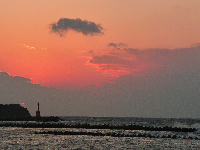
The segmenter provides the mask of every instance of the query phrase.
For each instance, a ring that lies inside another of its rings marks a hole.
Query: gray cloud
[[[132,55],[137,55],[142,53],[142,51],[138,49],[128,48],[123,50],[125,51],[125,52]]]
[[[108,83],[100,88],[91,87],[83,90],[61,90],[43,87],[31,83],[29,79],[21,77],[12,77],[6,73],[0,72],[0,97],[1,103],[16,103],[25,102],[28,109],[34,115],[37,108],[37,102],[39,101],[41,105],[41,115],[54,116],[56,115],[61,116],[100,116],[107,117],[111,116],[120,117],[153,117],[186,118],[192,117],[195,118],[199,118],[200,114],[199,108],[200,104],[199,98],[200,96],[200,58],[200,48],[187,48],[183,49],[167,50],[157,49],[150,49],[141,51],[133,49],[128,50],[127,54],[138,59],[130,59],[126,61],[118,55],[118,57],[114,56],[102,56],[94,57],[93,63],[98,65],[106,63],[110,65],[103,69],[116,68],[117,64],[125,66],[123,67],[133,68],[140,64],[149,64],[149,62],[156,64],[158,68],[152,68],[147,72],[131,75],[123,75],[119,78],[111,81],[115,84]],[[131,67],[131,62],[135,65]]]
[[[94,54],[94,50],[90,50],[88,53]]]
[[[189,48],[184,48],[171,50],[165,49],[148,49],[144,50],[130,49],[125,49],[124,51],[128,53],[130,55],[135,57],[137,61],[133,60],[140,68],[140,65],[138,64],[142,64],[147,66],[149,63],[149,68],[153,70],[156,68],[159,69],[164,70],[168,70],[168,72],[173,74],[178,72],[181,73],[188,72],[192,72],[196,69],[199,70],[200,60],[199,58],[200,54],[200,47],[193,47]]]
[[[194,43],[196,44],[192,44],[191,47],[200,47],[200,43]]]
[[[16,76],[14,77],[5,72],[0,72],[0,84],[1,82],[0,91],[0,103],[3,104],[8,104],[12,103],[16,104],[25,103],[25,107],[30,111],[31,115],[35,115],[35,112],[37,108],[37,102],[40,102],[41,114],[43,116],[54,116],[59,115],[57,116],[69,115],[73,116],[74,114],[75,116],[82,115],[88,115],[92,112],[95,112],[92,107],[93,104],[90,101],[95,102],[86,96],[83,91],[79,91],[65,90],[67,91],[60,90],[53,88],[49,88],[36,84],[34,84],[30,82],[31,80],[27,78]],[[90,110],[92,111],[88,111],[88,109]]]
[[[77,19],[61,18],[58,20],[60,21],[50,24],[50,29],[52,32],[57,33],[61,36],[63,36],[67,31],[72,30],[77,31],[75,32],[80,32],[85,35],[95,35],[99,34],[99,35],[103,34],[102,29],[103,31],[103,27],[99,24],[93,23],[95,22],[90,22],[86,20],[82,20],[78,18]]]
[[[199,57],[200,55],[200,47],[190,47],[192,48],[173,49],[175,50],[163,49],[149,49],[141,50],[129,48],[126,48],[120,51],[121,52],[117,55],[113,55],[112,53],[108,53],[107,55],[97,56],[93,56],[93,58],[89,61],[91,66],[92,65],[98,65],[101,70],[117,70],[120,66],[122,70],[123,70],[125,74],[127,71],[131,74],[143,74],[153,72],[159,70],[163,72],[164,72],[169,75],[182,74],[190,72],[190,73],[194,72],[199,69],[200,61]],[[159,74],[163,75],[163,73]]]
[[[118,78],[111,81],[113,83],[107,83],[100,88],[90,87],[80,90],[61,90],[43,87],[39,85],[32,84],[30,79],[21,77],[13,77],[6,73],[0,72],[0,97],[1,103],[16,103],[25,102],[28,109],[34,116],[37,108],[37,102],[39,101],[41,105],[41,115],[52,116],[58,115],[59,116],[100,116],[107,117],[111,116],[120,117],[154,117],[187,118],[191,117],[195,118],[199,118],[200,114],[200,103],[199,99],[200,95],[200,47],[194,47],[188,48],[170,50],[166,49],[149,49],[141,51],[136,49],[127,49],[123,51],[129,56],[127,60],[119,55],[110,56],[106,55],[93,57],[90,63],[97,65],[102,65],[101,68],[106,70],[111,69],[120,69],[119,66],[130,69],[135,67],[139,69],[143,67],[149,65],[150,70],[144,70],[138,74],[122,75]],[[109,65],[103,65],[107,63]]]
[[[123,43],[118,43],[120,44],[114,43],[108,43],[108,46],[111,47],[118,48],[122,47],[126,47],[127,45]]]
[[[122,62],[121,60],[120,64],[129,69],[134,67],[143,70],[138,74],[134,74],[135,69],[132,71],[134,75],[121,75],[121,77],[112,81],[116,84],[107,83],[102,90],[102,94],[107,95],[106,100],[112,99],[115,100],[112,104],[114,109],[118,112],[131,116],[130,113],[134,116],[157,117],[172,117],[183,118],[198,117],[200,104],[199,98],[200,94],[199,87],[200,89],[200,58],[199,60],[200,52],[200,47],[192,47],[190,48],[186,48],[170,50],[166,49],[147,49],[142,51],[135,49],[131,49],[125,50],[129,56],[133,56],[132,60],[128,57],[130,61],[135,65],[133,66],[128,65]],[[109,66],[111,70],[116,66]],[[110,60],[107,56],[107,60],[104,61],[106,62]],[[116,59],[115,63],[118,64],[118,59]],[[110,89],[115,92],[112,93]],[[100,62],[103,64],[105,62]]]
[[[130,69],[128,68],[134,68],[134,62],[119,57],[115,54],[110,55],[106,54],[108,55],[96,56],[94,56],[89,62],[88,64],[96,66],[97,70],[100,70],[104,72],[104,74],[106,74],[110,76],[114,76],[117,77],[123,74],[129,74]],[[112,56],[113,55],[115,56]]]
[[[104,55],[100,56],[94,56],[92,60],[90,60],[90,63],[101,64],[124,64],[122,65],[127,64],[132,63],[128,60],[127,60],[120,58],[116,56]]]

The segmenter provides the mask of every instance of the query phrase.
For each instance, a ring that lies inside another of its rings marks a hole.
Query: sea
[[[11,127],[0,127],[0,149],[21,150],[72,150],[86,150],[90,149],[99,150],[120,150],[127,149],[131,150],[144,149],[153,149],[157,150],[170,149],[200,149],[200,119],[194,119],[158,118],[152,118],[118,117],[78,117],[62,116],[62,121],[51,123],[61,123],[74,125],[79,124],[102,125],[135,125],[157,127],[163,127],[165,126],[181,128],[193,128],[198,129],[194,132],[187,132],[165,131],[156,131],[134,130],[112,129],[96,129],[74,128],[33,128]],[[137,135],[150,135],[153,137],[130,137],[103,136],[81,135],[66,135],[44,134],[34,134],[37,132],[47,132],[52,130],[52,132],[59,131],[66,132],[64,131],[79,132],[106,133],[110,133],[130,135],[132,134]],[[165,137],[171,137],[175,134],[176,138],[162,138]]]

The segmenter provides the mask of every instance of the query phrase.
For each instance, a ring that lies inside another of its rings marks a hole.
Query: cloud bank
[[[94,56],[89,62],[95,66],[98,65],[102,72],[108,72],[110,69],[110,74],[112,74],[119,64],[124,71],[128,70],[131,74],[119,74],[120,76],[112,81],[112,83],[107,83],[102,90],[102,94],[106,96],[104,101],[109,101],[108,105],[113,105],[113,110],[120,112],[118,115],[123,114],[136,116],[155,117],[178,117],[182,118],[186,117],[198,117],[200,104],[199,98],[200,94],[199,87],[200,89],[200,47],[196,46],[197,47],[183,48],[171,50],[167,49],[149,49],[141,50],[130,48],[125,48],[117,55],[113,55],[109,54],[100,56]],[[111,103],[109,99],[111,99],[115,102]]]
[[[85,113],[86,111],[86,106],[87,104],[88,105],[87,109],[90,108],[89,103],[83,100],[86,99],[86,98],[81,91],[64,91],[53,88],[49,88],[36,84],[31,83],[30,79],[18,76],[10,76],[8,73],[4,72],[0,72],[0,84],[1,82],[0,91],[0,103],[3,104],[12,104],[10,103],[16,104],[25,103],[24,107],[28,108],[29,112],[30,110],[31,115],[35,115],[35,111],[37,110],[37,102],[41,102],[40,103],[41,116],[45,116],[68,115],[77,115],[77,116]],[[84,104],[85,102],[86,104],[85,106]]]
[[[98,65],[101,70],[109,73],[122,73],[118,77],[100,87],[92,87],[76,90],[62,90],[43,87],[39,85],[32,84],[30,79],[17,76],[13,77],[6,73],[0,72],[0,97],[1,103],[24,103],[33,116],[37,108],[37,102],[39,101],[41,105],[41,115],[52,116],[84,116],[107,117],[111,116],[118,117],[158,117],[181,118],[199,118],[200,114],[200,103],[199,99],[200,95],[200,47],[192,47],[190,48],[186,48],[170,50],[166,49],[151,49],[141,50],[130,48],[125,48],[119,51],[118,55],[105,54],[101,56],[94,56],[90,63],[95,66]],[[123,71],[129,70],[130,73],[125,75]]]
[[[200,47],[192,47],[190,48],[184,48],[171,50],[167,49],[148,49],[142,50],[131,48],[126,48],[120,49],[117,54],[115,53],[109,53],[99,56],[93,56],[89,61],[90,65],[98,65],[99,67],[102,71],[115,70],[120,65],[124,70],[125,71],[130,71],[131,74],[137,74],[146,73],[152,71],[159,70],[168,71],[168,73],[174,74],[178,72],[180,73],[184,73],[189,71],[193,72],[194,70],[199,68],[200,63],[199,55],[200,57]],[[110,43],[107,45],[117,45],[119,44]],[[111,65],[114,64],[116,65]]]
[[[95,22],[90,22],[86,20],[82,20],[78,18],[74,19],[64,18],[60,18],[59,21],[54,23],[50,24],[50,30],[55,33],[58,33],[61,37],[65,35],[69,30],[73,30],[79,33],[81,32],[82,34],[87,35],[99,35],[103,34],[102,29],[103,31],[103,27],[99,24],[93,23]]]

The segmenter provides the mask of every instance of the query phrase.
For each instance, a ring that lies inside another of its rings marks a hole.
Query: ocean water
[[[144,118],[105,118],[83,117],[61,117],[65,120],[57,123],[76,124],[82,124],[101,125],[105,124],[114,125],[128,125],[132,124],[137,125],[161,127],[165,126],[195,128],[197,129],[197,131],[188,133],[169,131],[155,131],[133,130],[102,129],[94,129],[72,128],[38,128],[4,127],[0,127],[0,149],[34,149],[72,149],[98,149],[96,150],[111,149],[115,150],[118,149],[182,149],[200,149],[200,119],[166,119]],[[144,137],[124,137],[102,136],[80,135],[65,135],[43,134],[35,134],[36,130],[37,132],[50,131],[65,131],[80,132],[107,133],[130,134],[148,134],[155,135],[156,138]],[[174,139],[172,138],[159,138],[163,136],[163,135],[168,136],[166,135],[175,135],[179,138]]]

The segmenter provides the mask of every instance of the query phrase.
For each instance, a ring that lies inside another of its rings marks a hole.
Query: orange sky
[[[32,1],[20,0],[8,0],[4,1],[0,1],[0,16],[1,20],[0,29],[0,71],[9,73],[12,75],[19,75],[27,78],[31,78],[33,83],[35,83],[50,87],[65,88],[83,87],[89,85],[94,85],[99,86],[104,83],[116,78],[116,75],[129,74],[129,69],[118,66],[119,71],[110,69],[106,71],[101,69],[102,65],[88,63],[95,56],[101,56],[113,52],[119,52],[117,50],[109,48],[108,43],[124,43],[126,48],[139,49],[141,50],[151,48],[166,48],[171,49],[188,47],[200,41],[200,32],[199,28],[200,20],[200,0],[162,0],[132,0],[128,1],[114,0],[105,1],[99,0],[71,0],[67,1],[63,0],[59,0],[55,1],[51,0],[36,0]],[[99,24],[103,27],[103,35],[84,35],[71,30],[62,38],[58,34],[50,32],[49,25],[54,22],[56,22],[61,18],[63,18],[87,20]],[[133,59],[137,59],[120,51],[121,57],[126,60]],[[131,73],[136,72],[141,68],[134,68]],[[138,66],[146,68],[143,64],[137,64]]]

